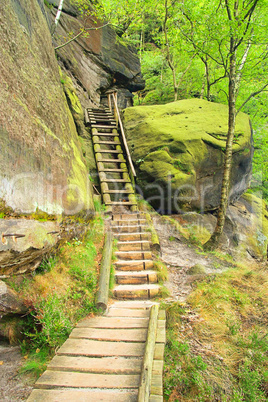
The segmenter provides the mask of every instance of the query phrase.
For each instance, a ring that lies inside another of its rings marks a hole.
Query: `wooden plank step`
[[[114,153],[121,154],[124,152],[121,150],[109,150],[101,149],[95,152],[96,153]],[[116,144],[119,145],[121,144]]]
[[[140,284],[157,283],[158,281],[157,273],[156,271],[148,270],[143,270],[141,271],[116,271],[115,274],[116,283],[121,284]]]
[[[66,355],[91,356],[95,357],[108,356],[138,357],[143,355],[144,351],[144,343],[118,342],[97,341],[93,340],[81,339],[73,339],[69,338],[60,348],[56,354],[62,355],[62,354]],[[108,319],[108,317],[105,318]]]
[[[99,144],[114,145],[120,145],[120,143],[118,142],[109,141],[95,140],[93,139],[94,144]]]
[[[102,163],[109,162],[124,163],[126,163],[126,160],[124,159],[98,159],[97,163],[98,162],[104,162]]]
[[[147,259],[151,259],[152,258],[152,254],[151,251],[116,251],[115,254],[117,257],[122,259],[127,260]]]
[[[117,308],[121,308],[132,309],[132,308],[137,309],[149,309],[155,304],[157,304],[157,302],[146,300],[142,301],[115,301],[112,306]]]
[[[117,388],[121,389],[128,388],[136,388],[139,386],[140,376],[138,375],[117,375],[111,374],[107,375],[101,374],[66,372],[46,370],[43,374],[37,381],[34,387],[41,388],[50,388],[61,387],[84,388]]]
[[[97,317],[95,318],[86,318],[80,321],[77,325],[77,327],[88,327],[99,328],[147,328],[148,326],[148,319],[146,318],[124,318],[102,317]]]
[[[91,121],[106,122],[110,123],[111,124],[116,125],[116,121],[111,117],[103,115],[91,115],[90,113],[89,117]]]
[[[139,229],[142,233],[143,232],[145,227],[147,227],[147,225],[122,225],[120,226],[111,226],[113,233],[116,232],[132,233],[132,232],[136,233]]]
[[[137,225],[143,224],[142,225],[146,224],[146,219],[139,218],[135,218],[131,216],[127,219],[114,219],[110,222],[115,226],[121,226],[119,225],[126,226],[128,223],[131,226],[136,224]]]
[[[114,263],[117,270],[124,271],[140,271],[148,269],[152,269],[154,265],[153,260],[149,259],[147,260],[143,259],[145,260],[140,259],[142,260],[119,260]]]
[[[92,124],[91,126],[92,128],[103,129],[114,129],[114,126],[108,125],[104,125]]]
[[[115,169],[111,168],[102,168],[97,170],[99,170],[99,172],[127,172],[126,169],[117,168],[119,169],[113,168]]]
[[[144,240],[141,240],[137,241],[118,241],[117,243],[117,247],[119,251],[150,251],[150,241]]]
[[[136,358],[112,357],[90,358],[82,356],[60,356],[56,355],[48,365],[48,370],[67,371],[90,372],[95,373],[118,374],[139,374],[140,372],[142,362],[142,358]],[[146,333],[147,329],[134,329],[126,331],[141,331],[141,333]],[[89,331],[89,328],[80,328],[79,331]],[[101,331],[111,331],[106,329],[105,329]],[[83,332],[81,332],[81,337],[83,337]],[[87,337],[87,332],[85,332],[85,337]],[[113,331],[118,331],[118,329],[114,330]]]
[[[123,206],[128,205],[133,206],[137,205],[137,202],[127,201],[112,201],[104,204],[109,205],[114,205]]]
[[[102,182],[113,183],[129,183],[132,181],[129,179],[104,179],[106,180],[101,180]]]
[[[112,215],[112,219],[115,220],[129,220],[130,218],[130,217],[134,219],[144,219],[145,216],[144,213],[138,211],[136,212],[129,211],[125,213],[115,213]]]
[[[84,328],[75,328],[70,335],[70,338],[87,339],[92,339],[97,340],[121,342],[121,341],[128,342],[145,342],[147,335],[147,329],[106,329]]]
[[[96,136],[100,136],[115,137],[119,137],[119,133],[105,133],[100,132],[92,134]],[[98,150],[97,152],[99,152]]]
[[[30,396],[26,401],[33,402],[57,402],[61,401],[68,402],[116,402],[136,402],[138,398],[138,390],[127,390],[121,391],[114,389],[115,390],[83,389],[84,390],[78,389],[77,390],[70,388],[66,389],[52,389],[54,390],[43,389],[33,390]]]
[[[128,311],[126,310],[128,309],[122,309],[117,307],[117,308],[112,306],[109,310],[105,315],[105,316],[110,317],[126,317],[131,318],[129,317],[144,318],[149,318],[149,310],[143,310],[139,309]]]
[[[151,237],[151,233],[149,232],[138,232],[136,233],[114,233],[114,235],[118,241],[132,241],[143,240],[147,240],[149,241]]]
[[[107,189],[109,190],[104,190],[103,193],[114,194],[134,194],[134,190],[125,189],[121,190],[113,190]]]
[[[118,285],[114,287],[113,291],[114,297],[124,299],[141,299],[154,297],[159,293],[160,287],[159,285],[153,284],[145,284],[141,285]]]

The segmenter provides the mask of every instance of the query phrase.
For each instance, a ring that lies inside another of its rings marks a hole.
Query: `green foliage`
[[[205,401],[209,400],[250,402],[267,400],[267,380],[268,366],[267,362],[268,336],[266,319],[268,294],[266,284],[268,279],[266,270],[256,266],[250,271],[245,267],[237,267],[206,281],[197,284],[195,289],[190,296],[187,304],[174,303],[166,306],[167,318],[167,342],[165,350],[164,387],[165,396],[173,400]]]
[[[44,370],[47,361],[58,347],[66,340],[76,322],[90,313],[97,312],[94,301],[97,287],[98,269],[98,258],[103,240],[103,220],[99,215],[91,223],[84,239],[75,238],[63,245],[58,255],[47,257],[42,263],[38,271],[31,277],[18,284],[15,279],[9,281],[10,286],[14,282],[13,288],[19,292],[24,299],[24,303],[29,307],[30,312],[25,318],[22,331],[24,338],[21,347],[26,360],[22,368],[22,372],[33,372],[36,377]]]

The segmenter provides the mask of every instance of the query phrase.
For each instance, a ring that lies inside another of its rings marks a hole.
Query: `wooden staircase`
[[[99,176],[101,191],[106,210],[111,215],[110,226],[116,240],[118,251],[116,251],[115,273],[116,285],[113,290],[114,297],[118,299],[149,299],[157,295],[160,289],[158,283],[157,272],[155,271],[151,249],[151,238],[145,214],[139,212],[131,177],[135,176],[135,170],[131,170],[132,164],[124,135],[119,113],[114,119],[111,109],[86,109],[86,122],[91,128],[93,145]]]
[[[122,146],[120,139],[116,121],[113,117],[111,112],[107,109],[86,109],[86,120],[91,127],[93,145],[99,176],[101,190],[103,201],[106,206],[106,211],[112,213],[114,206],[123,207],[129,207],[130,211],[137,211],[137,203],[133,186],[129,174]]]

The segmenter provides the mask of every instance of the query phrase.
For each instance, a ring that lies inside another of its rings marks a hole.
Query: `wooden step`
[[[113,183],[131,183],[130,179],[104,179],[106,180],[101,180],[102,182]]]
[[[92,128],[103,129],[113,129],[116,127],[108,125],[104,125],[92,124],[91,126]]]
[[[107,150],[101,149],[95,152],[98,153],[116,153],[121,154],[124,152],[121,150]],[[121,144],[116,144],[119,145]]]
[[[113,145],[120,145],[120,143],[118,142],[109,141],[95,140],[93,139],[94,144],[98,144]],[[97,152],[99,152],[98,150]],[[96,134],[95,135],[96,137]]]
[[[128,223],[130,226],[137,225],[144,225],[147,223],[146,219],[142,219],[138,218],[134,219],[134,217],[130,216],[129,219],[113,219],[111,222],[112,225],[117,226],[127,226]]]
[[[150,259],[152,258],[152,254],[151,251],[116,251],[115,254],[118,259],[129,260],[144,260]]]
[[[107,402],[136,402],[138,399],[138,390],[125,390],[107,389],[103,389],[93,390],[89,388],[81,390],[82,389],[73,389],[71,388],[67,389],[37,389],[33,390],[27,402],[39,402],[43,401],[52,402],[57,402],[61,401],[70,402],[100,402],[98,401]]]
[[[97,132],[99,133],[95,133],[92,135],[99,136],[104,136],[115,137],[119,137],[119,133],[107,133]],[[99,152],[98,150],[97,152]]]
[[[125,172],[125,173],[127,172],[126,169],[117,168],[119,169],[113,168],[115,169],[111,168],[102,168],[98,170],[100,171],[98,172]]]
[[[119,251],[139,251],[137,250],[146,251],[150,251],[150,242],[145,240],[139,240],[137,241],[118,241],[117,243],[117,247]]]
[[[149,259],[142,259],[138,260],[117,260],[114,264],[116,268],[116,270],[125,271],[139,271],[148,269],[152,269],[154,265],[153,260]]]
[[[151,233],[149,232],[139,232],[135,233],[114,233],[115,238],[120,241],[131,241],[146,240],[150,240],[151,236]]]
[[[112,374],[139,374],[142,362],[141,358],[132,358],[114,357],[90,358],[82,356],[56,356],[52,360],[48,366],[49,370],[73,371]],[[110,331],[116,332],[119,331],[130,331],[130,337],[133,338],[134,331],[141,331],[141,333],[147,333],[147,328],[135,329],[107,329],[84,328],[77,328],[73,331],[77,330],[81,331],[78,337],[89,337],[93,335],[89,331],[92,329],[94,336],[95,331],[103,331],[105,337],[110,338]],[[118,338],[124,338],[120,340],[126,340],[122,333],[118,332]]]
[[[114,297],[122,299],[149,299],[156,296],[159,293],[160,289],[159,285],[153,284],[145,284],[143,285],[117,285],[113,290]]]
[[[131,272],[116,271],[115,274],[116,283],[121,284],[142,284],[157,283],[158,281],[157,272],[152,270],[145,270],[141,271],[129,271]]]
[[[144,219],[145,216],[144,213],[138,212],[139,211],[135,212],[130,211],[126,213],[115,213],[112,215],[112,219],[115,221],[116,220],[129,220],[130,218],[137,219]]]
[[[134,194],[134,192],[135,191],[126,189],[124,190],[112,190],[108,189],[108,190],[103,191],[103,193],[114,194]]]
[[[127,342],[146,342],[147,329],[106,329],[84,328],[76,328],[71,332],[70,338],[85,339],[103,340],[107,341],[120,342],[122,341]],[[125,311],[129,312],[126,308]]]
[[[124,159],[98,159],[97,162],[110,163],[108,162],[121,163],[126,163],[126,160]]]
[[[84,319],[79,322],[76,327],[97,328],[133,328],[148,328],[148,324],[149,320],[148,318],[129,318],[121,317],[123,318],[106,317],[100,316],[102,317],[86,318]]]
[[[128,206],[126,205],[132,206],[136,206],[137,204],[137,202],[127,201],[112,201],[105,204],[107,205],[122,206]]]
[[[58,355],[85,356],[99,357],[110,356],[139,357],[143,356],[144,348],[144,343],[122,342],[112,342],[102,341],[83,339],[75,339],[69,338],[60,348],[57,353]],[[106,320],[109,318],[105,316]]]
[[[49,389],[57,387],[70,388],[68,387],[77,388],[118,388],[122,389],[127,388],[139,388],[140,376],[135,374],[131,375],[121,375],[107,374],[109,375],[100,374],[68,372],[64,372],[47,370],[37,381],[35,385],[36,388]]]
[[[148,226],[146,225],[122,225],[120,226],[111,226],[113,232],[122,233],[137,233],[138,231],[143,232],[144,232],[144,229]]]

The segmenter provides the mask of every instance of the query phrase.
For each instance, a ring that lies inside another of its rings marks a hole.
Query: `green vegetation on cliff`
[[[98,269],[104,237],[104,229],[102,217],[96,217],[90,224],[87,232],[83,239],[79,240],[76,238],[69,242],[65,242],[57,254],[45,258],[36,272],[24,278],[20,277],[9,279],[7,283],[20,293],[22,299],[29,310],[28,315],[13,327],[7,325],[7,333],[13,343],[20,339],[22,352],[26,361],[21,371],[34,373],[37,377],[45,370],[47,362],[55,354],[55,349],[62,345],[77,322],[86,315],[96,313],[95,300],[95,294],[97,289]]]

